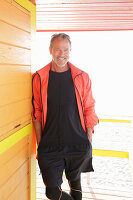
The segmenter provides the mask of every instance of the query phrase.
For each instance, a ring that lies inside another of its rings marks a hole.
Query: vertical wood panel
[[[31,113],[29,113],[25,115],[19,118],[18,118],[11,122],[2,126],[1,128],[0,126],[0,141],[1,141],[11,135],[15,132],[16,132],[22,128],[24,127],[31,122]]]
[[[30,13],[26,10],[23,8],[19,9],[20,8],[17,8],[21,6],[16,7],[13,3],[6,2],[5,0],[0,0],[0,19],[5,21],[10,24],[15,26],[28,32],[31,32],[30,23],[30,19],[29,21],[30,15]],[[16,4],[15,1],[14,4]],[[23,11],[25,10],[25,12]]]
[[[13,1],[11,0],[4,0],[10,3]]]
[[[13,103],[19,101],[26,99],[29,99],[31,96],[31,86],[30,82],[25,82],[21,83],[15,84],[10,84],[10,88],[9,85],[4,85],[0,86],[0,90],[2,95],[1,94],[0,102],[0,106],[2,106]]]
[[[15,189],[18,185],[19,186],[21,187],[21,183],[24,178],[28,176],[29,176],[28,162],[30,161],[28,161],[23,164],[25,165],[22,165],[22,167],[16,171],[14,175],[10,177],[9,178],[6,183],[7,184],[2,185],[0,189],[0,193],[1,199],[8,199],[9,195],[14,191],[14,187]],[[7,189],[8,187],[8,191],[7,193]]]
[[[25,137],[22,140],[17,143],[12,147],[1,155],[0,156],[0,161],[1,159],[0,166],[0,197],[4,200],[8,199],[10,197],[8,196],[12,196],[13,193],[15,196],[14,192],[18,187],[21,188],[23,180],[24,180],[24,184],[26,185],[25,191],[29,186],[29,141],[30,137],[29,135]],[[15,199],[13,198],[12,198],[13,200]],[[7,189],[8,187],[8,191]]]
[[[7,105],[0,108],[0,113],[1,127],[8,126],[9,126],[11,130],[12,128],[16,133],[16,129],[14,128],[19,126],[20,129],[20,125],[21,125],[21,129],[23,125],[24,124],[17,124],[16,125],[16,121],[17,119],[21,119],[21,120],[27,116],[30,116],[29,121],[30,123],[31,119],[31,98],[29,99],[23,100],[10,104]],[[1,140],[5,138],[2,131],[1,133],[0,131],[0,134]],[[11,128],[10,125],[10,124],[12,124]],[[6,135],[7,137],[7,134]]]
[[[18,47],[13,45],[9,45],[4,43],[0,43],[0,63],[11,64],[27,65],[30,65],[31,63],[31,59],[30,57],[31,53],[29,49],[21,48]]]
[[[13,156],[15,157],[13,158],[12,159],[8,161],[9,162],[3,165],[5,166],[1,166],[0,175],[1,179],[0,180],[0,187],[5,184],[7,184],[8,179],[12,176],[14,176],[14,173],[20,168],[28,161],[28,146],[27,143],[23,150],[19,151],[21,152],[16,152],[16,149],[15,152],[17,155]],[[6,157],[6,152],[5,155]]]
[[[1,38],[0,47],[0,91],[1,95],[0,104],[0,140],[2,140],[24,126],[25,124],[30,123],[31,119],[30,112],[31,114],[31,74],[30,70],[31,66],[31,52],[30,48],[31,44],[31,36],[29,31],[30,29],[30,12],[23,8],[14,1],[9,2],[1,0],[0,3],[0,24],[1,30],[0,34]]]
[[[28,176],[27,176],[23,177],[23,178],[19,185],[17,185],[17,186],[13,192],[12,192],[8,198],[8,200],[19,200],[17,199],[22,200],[24,199],[24,200],[28,200],[29,198],[29,189]],[[24,198],[25,196],[25,199]]]
[[[21,141],[21,142],[16,143],[14,147],[13,145],[13,147],[8,149],[7,151],[2,154],[0,154],[0,166],[5,165],[7,163],[8,163],[9,160],[12,160],[16,153],[16,152],[20,152],[23,148],[24,150],[24,146],[29,143],[29,136],[24,137]]]
[[[19,67],[15,65],[0,65],[0,85],[4,85],[16,83],[16,84],[18,83],[22,83],[24,80],[24,82],[29,81],[30,83],[31,79],[31,75],[30,70],[31,72],[31,67],[29,66],[22,66],[20,65]]]
[[[31,41],[31,37],[30,33],[29,33],[18,28],[4,21],[0,21],[0,25],[1,29],[0,34],[0,40],[3,42],[11,44],[18,45],[22,47],[30,48],[31,44],[30,45]]]
[[[13,139],[20,136],[15,132],[21,129],[25,126],[31,122],[31,20],[30,11],[29,11],[12,0],[0,0],[0,56],[0,92],[1,96],[0,101],[0,144],[6,144],[8,147],[8,143]],[[20,140],[20,141],[16,138],[16,143],[13,142],[14,145],[7,150],[2,154],[0,154],[0,199],[5,200],[30,200],[30,156],[31,152],[30,147],[31,141],[31,136],[29,135]],[[22,135],[28,134],[22,131]],[[27,0],[23,1],[28,2]]]
[[[3,126],[7,124],[7,120],[8,118],[8,123],[12,122],[13,121],[18,118],[21,118],[21,116],[25,116],[25,115],[30,113],[31,109],[31,103],[29,99],[26,99],[19,101],[16,103],[17,102],[9,104],[0,108],[0,114],[1,126]]]

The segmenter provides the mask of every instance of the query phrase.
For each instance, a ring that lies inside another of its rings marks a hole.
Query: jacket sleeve
[[[93,130],[94,133],[94,127],[98,122],[98,118],[95,112],[95,101],[92,94],[91,83],[91,81],[87,73],[84,73],[84,77],[83,80],[84,78],[83,93],[83,103],[84,115],[85,119],[86,127],[91,127]]]
[[[33,73],[32,80],[32,117],[33,121],[42,121],[42,106],[41,102],[40,87],[40,83],[41,85],[39,76],[36,72],[34,75]]]

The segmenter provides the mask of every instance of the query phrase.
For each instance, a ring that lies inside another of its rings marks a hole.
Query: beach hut
[[[36,9],[35,0],[0,0],[0,199],[5,200],[36,200],[36,160],[35,156],[36,152],[36,148],[34,135],[32,132],[31,107],[32,92],[31,83],[32,68],[35,64],[35,43],[36,21]],[[113,1],[109,0],[75,0],[36,0],[37,8],[37,32],[85,31],[112,31],[133,30],[133,0],[117,0]],[[108,156],[112,156],[112,152],[98,151],[93,151],[93,155]],[[115,157],[122,157],[120,152],[115,152]],[[100,121],[113,122],[109,119],[102,119]],[[126,120],[126,123],[131,123],[131,120]],[[123,155],[127,158],[128,156],[127,152]],[[123,122],[121,119],[119,122]]]

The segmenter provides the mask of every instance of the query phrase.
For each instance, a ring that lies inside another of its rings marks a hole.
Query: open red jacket
[[[87,73],[79,69],[69,62],[68,63],[68,64],[71,70],[71,73],[73,81],[75,87],[75,91],[79,113],[81,124],[85,132],[86,132],[86,127],[91,127],[94,133],[94,127],[98,122],[98,118],[96,114],[95,113],[95,108],[94,110],[95,105],[95,101],[92,95],[91,85],[91,81]],[[47,114],[47,91],[49,76],[49,71],[51,67],[52,63],[50,63],[44,67],[33,74],[33,80],[32,78],[33,83],[33,87],[32,106],[32,115],[33,121],[41,121],[42,123],[42,130],[43,132],[45,126]]]

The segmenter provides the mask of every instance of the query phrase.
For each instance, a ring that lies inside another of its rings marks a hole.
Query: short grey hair
[[[51,49],[53,46],[53,42],[54,44],[55,39],[59,38],[62,39],[67,39],[69,42],[71,47],[71,43],[70,36],[64,33],[60,33],[58,34],[53,34],[51,37],[50,45]]]

